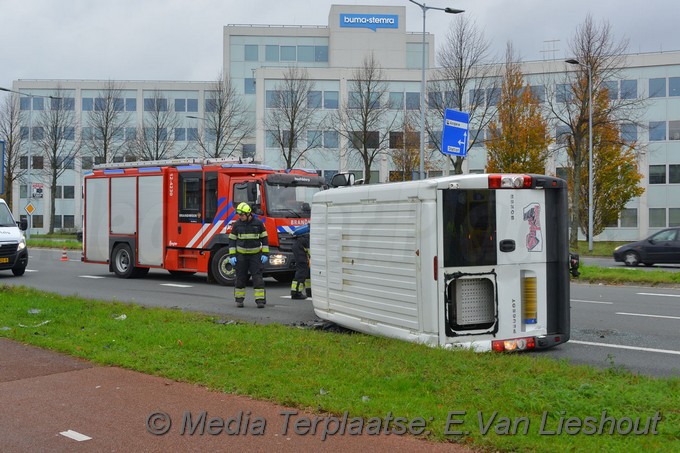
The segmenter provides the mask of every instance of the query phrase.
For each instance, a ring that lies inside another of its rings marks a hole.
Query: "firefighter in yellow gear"
[[[246,293],[246,284],[250,275],[253,281],[255,303],[258,308],[264,308],[266,304],[266,296],[263,275],[263,266],[267,263],[269,251],[268,236],[265,226],[260,219],[253,217],[251,207],[243,201],[235,208],[239,218],[234,224],[229,235],[229,263],[235,267],[235,275],[234,296],[237,307],[243,307]]]

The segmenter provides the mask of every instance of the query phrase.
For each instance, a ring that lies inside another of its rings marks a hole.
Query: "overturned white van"
[[[310,245],[314,311],[319,317],[357,331],[446,347],[455,346],[471,347],[477,350],[521,350],[546,348],[568,341],[570,328],[567,202],[567,187],[563,180],[542,175],[482,174],[451,176],[410,182],[340,187],[315,194],[312,207]]]

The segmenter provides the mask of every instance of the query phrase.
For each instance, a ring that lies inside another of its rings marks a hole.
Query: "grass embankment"
[[[82,250],[83,245],[81,241],[77,241],[75,234],[69,234],[55,233],[53,234],[33,234],[27,242],[27,246],[30,248],[50,248],[63,249],[64,247],[69,250]]]
[[[385,417],[391,412],[395,417],[424,418],[432,440],[459,442],[495,450],[566,451],[680,451],[680,379],[658,379],[633,375],[618,369],[599,370],[552,359],[537,353],[511,355],[491,353],[478,354],[465,350],[446,350],[378,337],[329,333],[277,325],[225,324],[208,315],[114,303],[105,303],[45,293],[20,287],[1,286],[0,336],[71,354],[104,365],[114,365],[205,386],[224,392],[246,395],[323,413],[342,414],[347,410],[351,417]],[[609,434],[611,423],[605,423],[602,434],[587,434],[599,430],[603,412],[619,421],[623,433],[630,428],[624,416],[634,421],[640,417],[640,431],[650,422],[648,434]],[[592,422],[577,434],[557,434],[561,421],[573,417]],[[464,422],[449,426],[450,431],[467,431],[466,436],[447,435],[445,431],[450,411],[465,411],[465,415],[451,416]],[[499,435],[506,430],[505,421],[525,416],[516,435]],[[480,427],[480,413],[486,426],[496,411],[497,416],[485,435]],[[541,435],[540,430],[543,416],[547,418]],[[652,418],[659,412],[661,420],[655,423]],[[658,434],[650,434],[654,425]],[[115,319],[125,313],[125,320]]]
[[[572,282],[589,283],[622,284],[633,284],[653,286],[660,285],[680,285],[680,272],[673,272],[661,270],[655,270],[651,271],[633,268],[605,268],[597,266],[585,266],[581,265],[579,269],[581,274],[577,279],[572,278]]]

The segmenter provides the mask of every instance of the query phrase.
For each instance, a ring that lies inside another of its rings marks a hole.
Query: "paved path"
[[[472,450],[453,444],[437,444],[402,435],[333,435],[322,441],[321,434],[298,435],[292,431],[295,420],[313,419],[321,415],[301,412],[291,416],[288,434],[283,433],[286,412],[299,412],[294,409],[238,396],[211,391],[204,388],[114,367],[97,366],[78,359],[0,338],[0,450],[5,452],[46,451],[54,452],[65,451],[219,451],[270,452],[274,451],[401,452],[423,451],[434,452],[468,452]],[[194,434],[181,434],[183,416],[188,413],[192,415],[191,423],[198,426]],[[161,413],[168,415],[173,422],[165,435],[150,434],[147,423],[161,431],[165,422]],[[239,424],[245,434],[229,435],[219,426],[220,422],[235,430]],[[196,422],[203,410],[207,413],[204,434],[200,435],[200,424]],[[215,417],[213,430],[221,434],[210,434],[209,419]],[[253,435],[263,431],[264,435]]]

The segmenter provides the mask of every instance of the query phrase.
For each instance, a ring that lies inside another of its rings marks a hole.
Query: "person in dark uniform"
[[[295,240],[292,247],[296,270],[294,278],[291,285],[291,298],[303,300],[311,296],[310,266],[309,265],[309,225],[305,225],[294,232]]]
[[[263,266],[268,260],[269,248],[267,231],[262,221],[253,217],[251,207],[243,201],[237,207],[236,211],[239,218],[234,224],[229,235],[229,263],[235,267],[236,279],[235,277],[234,296],[237,307],[243,307],[246,292],[245,288],[250,274],[252,276],[255,301],[258,308],[265,308],[266,298],[263,275]]]

